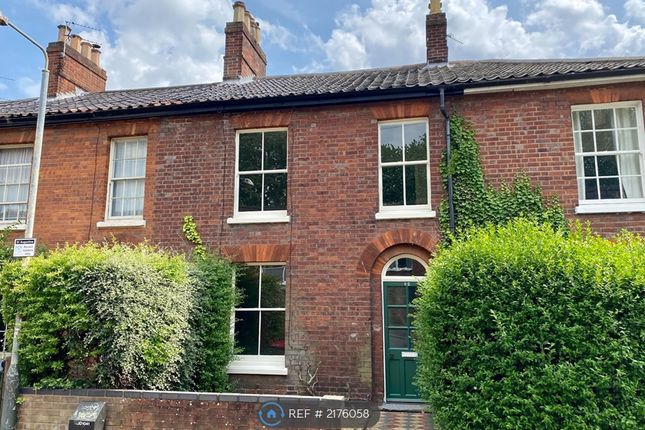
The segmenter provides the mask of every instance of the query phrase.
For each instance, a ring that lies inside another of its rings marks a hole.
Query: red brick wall
[[[266,76],[266,71],[267,61],[266,56],[260,46],[245,26],[243,22],[228,22],[225,29],[226,36],[223,79],[225,80],[256,76],[259,77]]]
[[[442,63],[448,61],[447,26],[447,21],[445,13],[439,13],[437,14],[430,14],[426,15],[426,37],[427,61],[431,63]]]
[[[62,42],[53,42],[48,45],[47,50],[49,61],[49,65],[50,75],[48,89],[48,96],[53,97],[59,94],[72,93],[79,89],[86,92],[96,92],[105,91],[107,78],[106,72],[91,61],[83,56],[77,51]]]
[[[480,145],[481,155],[487,178],[495,185],[512,177],[515,172],[523,171],[541,185],[545,193],[558,195],[568,216],[573,218],[578,199],[571,117],[571,105],[641,100],[645,102],[645,83],[638,83],[592,88],[565,89],[548,91],[505,93],[490,95],[470,95],[451,101],[451,107],[473,122]],[[629,214],[604,214],[580,216],[581,220],[591,222],[595,230],[607,234],[616,234],[621,228],[645,233],[645,213]]]
[[[104,390],[45,390],[41,392],[30,390],[22,390],[20,396],[23,400],[18,409],[17,430],[48,429],[66,429],[69,419],[80,402],[87,401],[106,402],[106,413],[105,430],[156,430],[160,429],[195,430],[226,429],[241,430],[267,428],[259,423],[258,412],[263,402],[280,400],[275,398],[230,394],[155,392]],[[317,398],[310,398],[305,401],[315,401]]]
[[[382,377],[380,269],[374,269],[380,252],[405,252],[412,244],[419,253],[431,252],[439,238],[437,219],[375,221],[374,215],[378,210],[378,120],[429,116],[432,205],[437,209],[442,193],[438,167],[444,145],[443,124],[436,97],[417,101],[233,114],[220,114],[83,125],[47,126],[36,223],[36,237],[51,245],[68,241],[100,240],[114,235],[120,240],[139,241],[145,238],[168,247],[187,248],[181,232],[181,218],[193,214],[206,244],[242,261],[257,262],[275,259],[288,262],[287,317],[287,377],[237,376],[233,379],[242,390],[257,391],[295,392],[298,388],[297,366],[308,361],[320,362],[318,390],[322,393],[348,394],[355,397],[378,396],[382,391]],[[585,88],[566,90],[455,97],[448,100],[450,110],[461,112],[474,123],[481,146],[482,160],[488,177],[494,185],[511,178],[517,171],[525,171],[550,194],[559,194],[568,216],[574,216],[577,192],[569,105],[614,100],[644,100],[645,83],[607,87],[601,90]],[[285,224],[228,225],[226,219],[234,214],[235,130],[266,127],[289,127],[288,163],[289,167],[288,210],[292,222]],[[105,211],[110,138],[114,137],[148,135],[148,159],[144,216],[148,224],[144,228],[96,229],[96,222],[103,219]],[[645,214],[588,215],[595,229],[610,234],[624,228],[645,232]],[[24,130],[0,130],[0,144],[30,142],[34,134]]]

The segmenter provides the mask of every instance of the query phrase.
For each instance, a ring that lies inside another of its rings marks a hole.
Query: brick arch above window
[[[426,261],[430,259],[431,253],[435,248],[439,240],[437,236],[425,232],[409,229],[401,229],[384,233],[374,240],[366,247],[361,256],[357,268],[357,275],[361,276],[380,275],[386,263],[397,255],[408,254],[414,255]]]
[[[226,246],[222,247],[222,254],[236,263],[265,263],[288,262],[290,253],[290,249],[289,245],[243,245],[239,246]]]

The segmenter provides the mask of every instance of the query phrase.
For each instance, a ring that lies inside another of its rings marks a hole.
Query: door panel
[[[411,325],[411,314],[414,309],[411,303],[416,293],[417,281],[401,282],[391,282],[385,281],[383,285],[384,289],[384,301],[385,361],[386,400],[418,400],[419,396],[417,388],[414,383],[417,365],[416,355],[413,351],[413,329]]]

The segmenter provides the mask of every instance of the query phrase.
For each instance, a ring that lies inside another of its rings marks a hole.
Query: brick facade
[[[378,164],[378,122],[382,120],[428,117],[432,207],[437,210],[442,194],[438,164],[445,145],[444,124],[436,97],[418,100],[241,113],[226,113],[141,120],[50,126],[46,128],[35,230],[37,239],[50,245],[113,238],[134,243],[146,239],[166,247],[187,249],[181,230],[182,216],[193,214],[206,244],[239,262],[286,262],[288,267],[286,316],[288,376],[236,376],[231,379],[246,392],[294,393],[298,391],[298,369],[304,362],[320,362],[318,392],[374,399],[383,397],[383,359],[380,273],[388,260],[399,254],[411,254],[427,260],[440,239],[437,219],[374,220],[379,207]],[[447,97],[449,111],[460,113],[474,123],[487,178],[494,184],[509,180],[523,170],[549,194],[559,195],[568,217],[573,218],[578,199],[571,125],[571,105],[645,99],[645,83],[596,87]],[[282,224],[229,225],[226,220],[234,214],[235,130],[270,127],[288,127],[288,211],[292,221]],[[105,217],[110,138],[143,135],[148,137],[148,148],[144,216],[146,227],[99,229],[95,225]],[[645,213],[585,216],[596,230],[609,235],[623,228],[645,233]],[[5,129],[0,132],[0,145],[32,142],[33,131],[25,129]]]
[[[105,91],[106,87],[107,77],[106,71],[74,49],[63,41],[49,43],[47,50],[49,64],[50,76],[48,88],[48,97],[53,97],[60,94],[74,93],[79,90],[87,92],[98,92]]]
[[[266,55],[251,33],[246,27],[243,22],[228,22],[225,29],[226,39],[224,62],[224,72],[223,76],[224,80],[236,79],[240,78],[257,76],[258,77],[265,76],[267,63]]]

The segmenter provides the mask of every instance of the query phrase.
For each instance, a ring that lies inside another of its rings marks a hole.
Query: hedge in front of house
[[[108,245],[87,244],[82,246],[69,246],[52,252],[47,256],[33,258],[25,268],[20,261],[7,264],[0,275],[3,289],[3,312],[7,321],[12,321],[16,311],[24,318],[20,338],[20,367],[22,384],[59,388],[85,386],[109,388],[158,389],[194,389],[203,367],[204,353],[223,357],[213,365],[226,367],[232,342],[230,332],[219,329],[216,334],[222,337],[220,344],[202,342],[204,314],[200,303],[209,288],[224,288],[222,280],[206,274],[208,262],[193,264],[180,255],[170,254],[146,245],[130,246],[118,244]],[[221,307],[211,305],[209,310],[221,318],[231,318],[231,303],[223,303]],[[225,286],[232,291],[230,275]],[[216,287],[212,285],[215,280],[221,282]],[[222,351],[206,351],[218,347]]]
[[[234,343],[231,333],[231,326],[232,310],[236,303],[236,292],[232,285],[234,274],[234,266],[228,261],[208,253],[194,256],[193,273],[194,283],[196,290],[196,306],[194,314],[193,325],[197,342],[195,346],[197,353],[195,358],[194,385],[200,391],[221,392],[229,390],[227,367],[234,354]]]
[[[418,383],[424,397],[430,404],[442,429],[634,429],[645,428],[645,372],[644,303],[645,281],[645,240],[625,234],[612,242],[580,229],[568,235],[520,218],[502,227],[491,226],[470,232],[439,253],[430,266],[427,278],[421,285],[416,319],[419,359]]]

